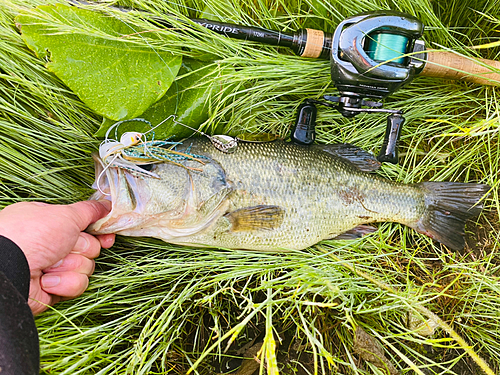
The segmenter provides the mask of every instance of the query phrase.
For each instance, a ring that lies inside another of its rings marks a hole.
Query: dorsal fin
[[[362,171],[369,172],[375,171],[379,168],[381,164],[373,155],[362,149],[356,146],[346,143],[340,143],[336,144],[320,145],[315,145],[315,146],[328,153],[344,160],[358,169]]]

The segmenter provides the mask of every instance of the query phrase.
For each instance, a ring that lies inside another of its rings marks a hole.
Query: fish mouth
[[[129,229],[141,224],[144,219],[144,215],[145,203],[149,201],[150,194],[144,179],[136,175],[125,169],[114,166],[106,165],[97,153],[92,154],[95,165],[95,180],[92,186],[96,191],[88,200],[109,200],[112,204],[112,208],[108,215],[92,224],[87,228],[87,232],[94,235],[114,233]]]
[[[199,162],[187,160],[181,167],[175,163],[154,163],[142,165],[118,159],[109,164],[94,153],[96,179],[92,187],[97,190],[89,199],[94,200],[106,199],[112,203],[112,208],[108,215],[92,224],[86,229],[90,234],[97,235],[113,233],[127,236],[156,237],[169,242],[196,234],[206,229],[227,211],[229,205],[228,196],[233,188],[231,183],[226,180],[225,173],[221,166],[214,161],[203,163],[201,171],[188,169],[190,163],[194,163],[198,167]]]

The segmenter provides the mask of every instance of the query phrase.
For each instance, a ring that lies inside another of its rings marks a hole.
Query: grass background
[[[259,373],[306,374],[384,374],[381,370],[361,359],[352,346],[355,329],[359,326],[382,343],[387,359],[402,373],[435,374],[480,374],[476,354],[486,360],[492,374],[500,371],[499,197],[498,193],[500,161],[498,88],[421,77],[386,100],[386,107],[404,109],[407,120],[401,139],[401,164],[382,166],[381,176],[409,183],[427,180],[444,180],[489,183],[493,188],[482,215],[467,224],[468,247],[462,252],[453,252],[400,225],[384,223],[374,235],[353,242],[327,241],[307,250],[284,254],[177,247],[152,239],[119,238],[112,249],[103,251],[87,292],[78,299],[62,303],[36,319],[40,335],[42,374],[185,374],[190,368],[194,374],[213,374],[237,369],[248,348],[262,344]],[[67,203],[85,199],[92,193],[93,169],[90,154],[100,143],[93,136],[103,119],[93,113],[26,48],[12,20],[20,10],[51,2],[0,0],[0,205],[26,200]],[[149,39],[147,35],[132,36],[135,42],[201,59],[213,58],[217,64],[236,68],[229,78],[238,95],[227,97],[216,95],[212,98],[210,119],[204,124],[204,131],[221,130],[228,133],[269,131],[286,137],[294,120],[295,109],[303,99],[336,92],[329,78],[329,62],[300,59],[286,50],[226,39],[200,29],[191,34],[175,35],[169,30],[157,30],[161,38]],[[412,13],[426,24],[425,40],[431,48],[452,49],[466,55],[500,60],[498,47],[473,50],[468,47],[499,41],[500,8],[495,0],[397,1],[244,0],[236,2],[190,0],[158,1],[119,1],[119,5],[149,10],[159,16],[169,13],[179,16],[216,16],[222,20],[285,30],[312,27],[332,32],[343,18],[366,10],[391,9]],[[386,117],[372,114],[347,120],[331,110],[321,109],[318,118],[318,143],[349,142],[376,153],[382,141]],[[409,317],[421,323],[429,319],[442,325],[429,337],[407,325]],[[134,26],[146,28],[146,23],[135,16],[111,12]]]

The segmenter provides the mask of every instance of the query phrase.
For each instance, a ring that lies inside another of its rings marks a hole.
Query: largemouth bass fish
[[[408,226],[454,249],[464,248],[463,232],[465,220],[480,213],[482,207],[480,200],[489,190],[489,185],[446,182],[427,182],[409,185],[392,182],[367,172],[377,168],[379,164],[371,155],[351,145],[325,145],[301,146],[281,141],[258,143],[240,142],[235,152],[228,154],[219,151],[205,137],[186,141],[176,150],[196,155],[197,160],[185,159],[178,165],[168,162],[144,165],[147,175],[123,168],[107,166],[96,155],[96,182],[100,188],[90,199],[111,199],[113,208],[107,216],[89,227],[88,231],[93,234],[115,233],[127,236],[152,236],[174,244],[272,251],[301,250],[326,239],[355,237],[370,231],[365,224],[375,222],[397,222]]]

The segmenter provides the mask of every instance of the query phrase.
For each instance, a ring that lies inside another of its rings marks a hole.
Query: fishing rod
[[[290,48],[296,54],[305,58],[317,58],[330,60],[332,82],[339,92],[339,96],[325,95],[322,100],[307,99],[299,106],[296,121],[291,136],[293,142],[306,145],[314,142],[315,134],[316,104],[323,105],[335,109],[345,117],[353,117],[361,113],[388,113],[386,130],[383,143],[377,158],[382,162],[397,163],[399,137],[405,120],[402,111],[382,108],[383,104],[379,102],[413,80],[417,76],[425,76],[461,80],[487,85],[500,85],[500,74],[493,70],[500,70],[500,62],[483,59],[472,59],[449,52],[426,50],[425,42],[419,38],[423,35],[424,27],[422,22],[409,14],[388,10],[383,10],[358,14],[343,20],[331,34],[317,29],[302,29],[292,33],[195,18],[187,19],[192,22],[216,33],[231,38]],[[146,19],[163,27],[171,28],[169,21],[140,10],[140,15]],[[76,5],[86,5],[85,1],[69,0]],[[116,7],[126,13],[132,9]]]
[[[337,110],[345,117],[353,117],[361,113],[389,113],[383,144],[377,158],[382,162],[397,163],[399,137],[405,120],[402,111],[381,108],[383,103],[366,99],[382,100],[410,82],[417,76],[424,76],[462,80],[485,85],[500,85],[500,75],[489,68],[491,66],[500,70],[500,62],[491,60],[481,59],[475,60],[449,52],[427,51],[423,40],[419,39],[424,31],[424,24],[413,16],[396,11],[384,10],[359,14],[348,18],[341,22],[333,33],[327,33],[321,30],[311,29],[302,29],[292,33],[195,18],[191,21],[216,33],[227,37],[289,48],[297,55],[307,58],[329,59],[331,66],[331,79],[339,92],[338,96],[324,95],[325,101],[306,99],[298,108],[296,120],[291,136],[293,142],[306,145],[314,142],[315,136],[316,104],[324,105]],[[155,22],[167,26],[169,22],[155,17]]]

